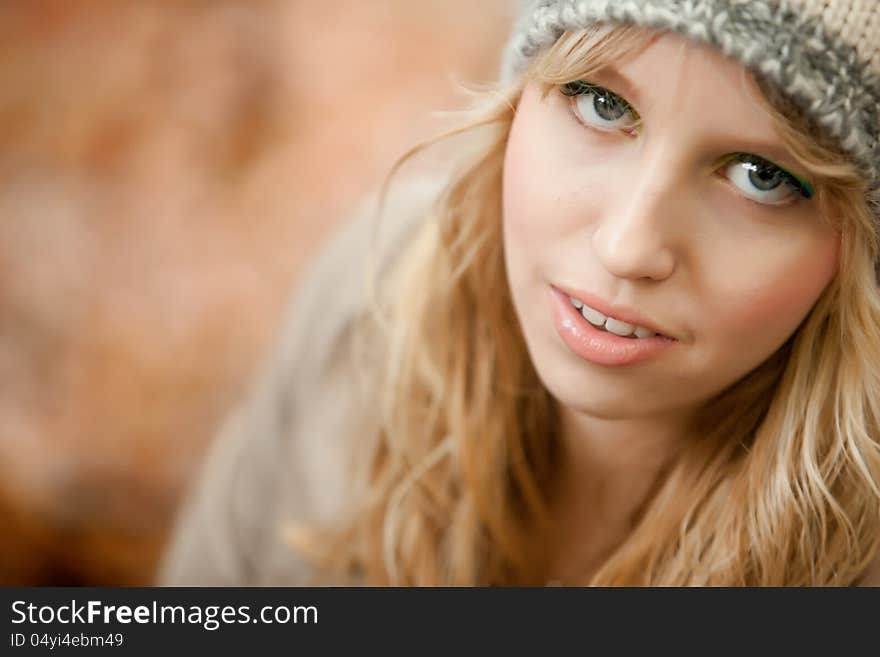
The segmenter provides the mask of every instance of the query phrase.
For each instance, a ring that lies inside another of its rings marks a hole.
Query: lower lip
[[[622,366],[638,364],[658,356],[678,343],[675,339],[659,335],[649,338],[625,338],[597,328],[587,321],[579,311],[572,305],[569,296],[551,286],[552,304],[554,323],[558,333],[567,346],[580,357],[595,364],[607,366]]]

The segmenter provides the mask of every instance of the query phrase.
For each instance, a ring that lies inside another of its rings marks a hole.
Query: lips
[[[613,319],[616,325],[624,328],[628,325],[634,328],[640,328],[644,331],[649,331],[671,339],[676,339],[669,329],[665,329],[652,319],[644,316],[635,309],[619,305],[612,305],[586,291],[554,286],[557,290],[571,298],[588,307],[588,311],[584,315],[593,325],[602,325],[607,318]],[[601,319],[598,315],[604,316]]]
[[[633,365],[653,359],[679,344],[677,340],[661,335],[638,339],[623,337],[599,329],[586,320],[583,316],[572,304],[565,292],[550,286],[550,297],[553,322],[558,334],[569,350],[581,358],[594,364],[613,367]]]

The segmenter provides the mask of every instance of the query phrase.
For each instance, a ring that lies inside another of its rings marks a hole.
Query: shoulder
[[[287,370],[298,356],[300,368],[309,366],[322,370],[337,347],[351,321],[367,304],[368,280],[371,265],[376,264],[379,275],[391,265],[407,239],[420,224],[444,185],[445,179],[438,175],[424,175],[417,177],[403,178],[392,183],[380,216],[378,191],[361,200],[343,223],[334,230],[305,269],[287,306],[281,328],[278,356]]]
[[[305,270],[287,306],[274,349],[264,361],[245,399],[229,414],[209,448],[200,473],[178,515],[175,528],[160,567],[159,582],[177,585],[294,583],[302,581],[307,566],[293,557],[281,538],[279,528],[291,519],[308,520],[328,517],[338,506],[345,481],[344,456],[356,397],[347,356],[349,327],[367,302],[366,271],[374,254],[381,273],[429,209],[443,185],[442,178],[409,179],[392,186],[374,241],[378,194],[371,195],[334,231]]]
[[[254,417],[254,427],[266,427],[265,415],[272,415],[272,434],[250,440],[273,441],[274,458],[267,461],[265,469],[273,468],[277,482],[269,503],[262,506],[273,511],[265,515],[274,526],[291,521],[331,522],[342,508],[351,478],[354,439],[364,431],[365,413],[370,413],[370,385],[363,382],[355,368],[354,330],[369,301],[369,275],[381,275],[391,268],[418,227],[422,225],[445,181],[438,177],[404,178],[391,186],[380,215],[378,191],[365,198],[329,237],[306,270],[286,310],[275,354],[269,361],[263,383],[268,399]],[[267,580],[276,581],[288,562],[289,548],[268,537],[266,559]],[[358,345],[372,354],[381,353],[381,345],[371,341],[377,336],[370,332],[369,344]]]
[[[406,178],[390,187],[382,213],[378,215],[378,192],[364,199],[349,217],[328,239],[306,271],[286,311],[276,354],[271,365],[274,406],[288,409],[280,439],[296,465],[296,469],[314,515],[324,518],[332,516],[339,503],[338,497],[347,474],[344,468],[351,435],[357,432],[366,397],[355,372],[353,334],[355,323],[366,309],[369,298],[368,276],[373,272],[380,276],[392,266],[426,216],[445,183],[441,177]],[[358,348],[378,353],[380,345],[371,342]]]

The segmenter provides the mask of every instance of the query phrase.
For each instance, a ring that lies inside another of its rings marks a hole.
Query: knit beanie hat
[[[626,23],[675,32],[717,48],[775,86],[809,116],[857,165],[870,183],[872,198],[880,186],[880,10],[880,0],[522,0],[522,14],[507,45],[502,64],[502,80],[509,81],[524,70],[538,52],[553,44],[565,30],[577,30],[598,22]]]

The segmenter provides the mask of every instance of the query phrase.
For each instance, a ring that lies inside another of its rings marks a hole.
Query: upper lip
[[[608,317],[644,328],[669,338],[677,339],[664,329],[657,323],[641,314],[633,308],[617,304],[611,304],[596,296],[586,291],[556,286],[563,293],[578,300],[597,311]]]

